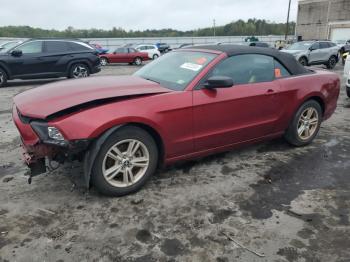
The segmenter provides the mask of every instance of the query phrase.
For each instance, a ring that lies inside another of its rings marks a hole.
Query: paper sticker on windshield
[[[194,71],[199,71],[202,67],[202,65],[200,65],[192,63],[185,63],[183,64],[179,67],[186,69]]]

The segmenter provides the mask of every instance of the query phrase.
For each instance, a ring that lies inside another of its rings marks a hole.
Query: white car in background
[[[143,44],[135,47],[135,49],[141,52],[145,52],[148,53],[149,58],[152,59],[156,59],[161,55],[159,50],[158,49],[156,45]]]
[[[345,60],[344,71],[344,76],[347,78],[346,83],[346,92],[348,97],[350,98],[350,55],[348,55],[346,61]]]

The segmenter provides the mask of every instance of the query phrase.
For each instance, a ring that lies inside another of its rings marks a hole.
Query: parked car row
[[[14,43],[9,46],[7,44],[0,52],[0,87],[5,86],[8,80],[17,79],[28,79],[51,78],[63,77],[74,78],[83,78],[100,71],[100,59],[97,51],[89,45],[79,40],[73,39],[31,39],[26,41]]]

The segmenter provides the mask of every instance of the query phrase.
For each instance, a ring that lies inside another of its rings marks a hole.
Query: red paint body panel
[[[52,114],[71,107],[93,101],[102,99],[115,98],[126,96],[141,95],[145,94],[171,92],[171,90],[162,87],[158,84],[135,76],[106,76],[102,77],[93,77],[76,80],[67,80],[49,84],[27,91],[18,95],[14,98],[14,102],[22,114],[29,117],[38,118],[45,118]]]
[[[148,53],[142,52],[134,52],[130,53],[118,53],[104,54],[99,56],[107,58],[109,63],[130,63],[134,62],[135,58],[138,57],[142,58],[143,61],[146,61],[150,59],[148,55]]]
[[[340,81],[337,75],[328,71],[318,71],[314,73],[278,79],[270,82],[236,85],[230,88],[220,88],[213,90],[195,88],[199,82],[214,65],[226,57],[226,53],[221,53],[188,85],[184,91],[173,91],[162,87],[158,84],[134,76],[130,77],[98,77],[79,80],[60,82],[43,86],[23,93],[15,97],[15,105],[23,115],[43,119],[58,111],[98,99],[112,98],[108,102],[92,107],[81,109],[50,121],[48,125],[57,127],[62,133],[66,140],[93,139],[98,137],[112,127],[130,123],[136,123],[146,125],[155,130],[163,141],[165,154],[164,159],[166,163],[203,156],[239,146],[269,139],[283,135],[296,111],[302,103],[311,98],[315,97],[324,103],[324,119],[330,118],[336,107],[340,86]],[[15,109],[14,120],[26,145],[38,142],[30,126],[20,123]]]

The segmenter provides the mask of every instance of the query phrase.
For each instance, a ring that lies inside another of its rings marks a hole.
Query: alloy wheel
[[[141,65],[142,63],[142,62],[141,58],[136,58],[135,61],[136,66],[137,65]]]
[[[298,135],[301,140],[307,140],[311,138],[315,133],[317,129],[319,121],[319,118],[318,113],[316,109],[312,107],[308,107],[310,108],[305,109],[300,116],[297,129]]]
[[[86,67],[79,65],[75,67],[73,71],[73,77],[76,78],[83,78],[88,77],[88,69]]]
[[[102,169],[103,175],[107,182],[111,185],[115,187],[127,187],[131,186],[139,181],[145,174],[148,168],[150,160],[149,153],[148,149],[142,142],[135,139],[127,139],[119,142],[112,146],[107,152],[104,158],[102,165]]]
[[[100,62],[102,66],[106,66],[108,62],[107,59],[103,58],[102,57]]]

